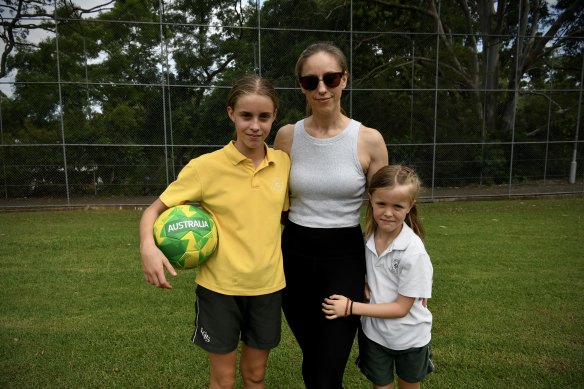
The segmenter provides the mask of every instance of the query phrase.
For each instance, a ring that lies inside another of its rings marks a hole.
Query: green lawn
[[[206,388],[208,376],[206,354],[189,342],[193,322],[194,270],[183,271],[173,280],[173,290],[159,290],[146,283],[142,276],[139,261],[137,228],[140,212],[127,210],[105,211],[25,212],[0,213],[0,388]],[[434,265],[434,296],[429,305],[434,315],[433,348],[436,370],[422,386],[428,388],[579,388],[584,382],[584,198],[426,203],[419,206],[427,232],[426,244]],[[301,356],[288,328],[284,324],[282,344],[271,353],[267,379],[268,388],[302,388],[300,373]],[[355,351],[345,377],[345,388],[370,388],[354,365]]]

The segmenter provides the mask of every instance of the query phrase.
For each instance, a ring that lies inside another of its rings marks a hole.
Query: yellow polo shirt
[[[267,294],[283,289],[285,285],[281,249],[281,231],[280,222],[281,212],[287,210],[289,205],[288,192],[288,179],[290,167],[290,160],[287,153],[264,146],[267,151],[266,156],[258,167],[254,169],[253,162],[238,151],[232,142],[221,149],[201,156],[190,161],[182,170],[175,181],[160,195],[161,201],[169,207],[190,202],[198,202],[214,216],[218,229],[218,246],[214,253],[197,271],[196,282],[206,288],[222,294],[249,296]]]

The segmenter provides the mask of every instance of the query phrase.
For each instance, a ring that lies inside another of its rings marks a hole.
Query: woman
[[[346,116],[341,109],[341,96],[349,77],[345,55],[333,44],[321,41],[305,49],[298,59],[295,70],[301,89],[307,100],[308,116],[294,125],[290,124],[281,128],[276,135],[274,148],[286,151],[291,156],[290,189],[290,208],[282,239],[286,285],[283,295],[283,309],[289,325],[303,353],[302,374],[307,389],[342,388],[343,375],[360,319],[354,316],[332,321],[326,319],[320,308],[323,299],[335,293],[344,295],[355,301],[363,301],[365,277],[364,241],[360,225],[360,211],[367,182],[379,168],[388,164],[387,148],[380,133]]]

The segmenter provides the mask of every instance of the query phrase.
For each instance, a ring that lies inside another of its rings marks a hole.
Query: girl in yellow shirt
[[[192,341],[208,352],[210,367],[210,387],[235,387],[237,349],[240,339],[243,343],[239,369],[246,387],[264,387],[265,370],[270,350],[279,343],[281,330],[281,292],[285,285],[280,244],[281,229],[280,222],[281,212],[288,209],[288,180],[290,160],[286,153],[269,148],[265,142],[277,114],[278,102],[276,91],[269,81],[258,76],[245,76],[231,88],[227,104],[227,113],[235,126],[237,138],[221,149],[191,160],[182,170],[175,181],[145,210],[140,222],[140,249],[143,273],[147,282],[160,288],[172,288],[165,275],[165,270],[175,277],[177,273],[155,244],[152,231],[156,218],[169,207],[190,202],[197,202],[212,214],[218,227],[219,242],[216,251],[198,270],[196,278],[197,288],[195,329]]]

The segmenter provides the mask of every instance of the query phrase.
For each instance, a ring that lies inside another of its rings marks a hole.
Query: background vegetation
[[[154,288],[143,280],[139,263],[137,227],[140,211],[114,211],[22,212],[0,213],[0,379],[2,388],[114,388],[203,388],[207,386],[208,369],[205,353],[188,342],[193,326],[194,271],[184,271],[172,279],[173,289],[165,291]],[[428,234],[426,242],[435,270],[433,293],[430,306],[434,316],[433,351],[437,369],[424,384],[424,388],[579,388],[584,380],[584,315],[581,308],[584,294],[584,198],[564,199],[423,203],[420,210]],[[300,373],[300,352],[285,323],[282,342],[270,356],[267,380],[268,388],[302,388]],[[349,389],[370,387],[352,362],[356,356],[356,347],[345,375],[345,386]]]
[[[414,0],[269,0],[263,1],[211,0],[127,0],[123,1],[7,0],[1,12],[3,52],[0,61],[0,79],[12,92],[0,98],[0,185],[5,198],[49,196],[118,195],[157,195],[190,158],[226,144],[232,132],[224,107],[227,90],[241,74],[255,72],[274,80],[283,102],[275,128],[304,117],[304,98],[297,88],[293,68],[300,51],[316,40],[332,40],[344,50],[350,62],[351,84],[344,95],[343,106],[350,115],[384,134],[393,161],[413,164],[429,186],[519,184],[527,181],[567,179],[573,162],[580,162],[576,177],[582,177],[582,148],[578,133],[582,107],[584,1]]]

